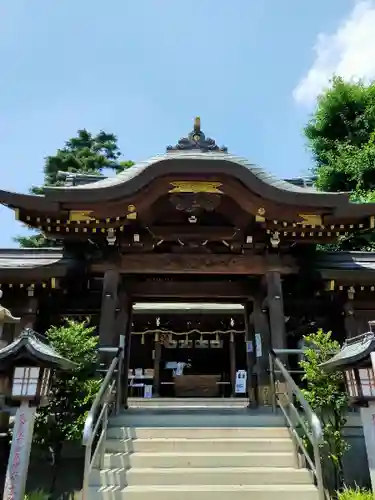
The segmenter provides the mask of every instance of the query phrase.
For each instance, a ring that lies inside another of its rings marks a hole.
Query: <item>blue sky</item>
[[[307,2],[299,0],[202,0],[198,2],[181,2],[174,0],[140,0],[136,3],[125,0],[33,0],[16,0],[0,4],[0,58],[2,65],[0,84],[0,188],[24,192],[32,185],[41,183],[44,156],[52,154],[81,127],[96,132],[103,129],[117,134],[124,158],[138,160],[162,152],[167,144],[172,144],[191,130],[193,117],[199,114],[204,132],[234,153],[244,156],[280,177],[304,175],[312,164],[301,131],[313,108],[316,95],[334,71],[349,77],[373,78],[375,71],[375,7],[373,1],[336,0]],[[0,247],[15,246],[12,236],[25,233],[7,208],[0,208]]]

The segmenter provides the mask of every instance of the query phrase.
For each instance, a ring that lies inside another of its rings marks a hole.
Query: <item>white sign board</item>
[[[144,398],[147,399],[151,399],[152,397],[152,385],[145,385],[144,388]]]
[[[255,336],[255,344],[256,358],[258,358],[262,357],[262,342],[261,335],[258,333],[256,333]]]
[[[244,370],[237,370],[236,374],[235,389],[235,393],[238,394],[244,394],[246,393],[247,385],[247,372]]]

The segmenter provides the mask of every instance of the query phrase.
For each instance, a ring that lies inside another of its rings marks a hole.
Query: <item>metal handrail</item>
[[[273,408],[275,412],[277,404],[282,412],[286,420],[293,438],[295,448],[297,464],[300,463],[298,455],[301,450],[314,475],[316,480],[316,485],[318,490],[319,500],[326,500],[330,498],[329,493],[325,490],[320,452],[320,447],[323,441],[323,431],[321,422],[304,397],[301,390],[294,381],[290,374],[274,350],[271,350],[269,355],[270,375],[270,382],[272,393]],[[275,384],[275,377],[276,371],[282,375],[287,386],[287,395],[288,405],[286,410],[285,406],[279,399]],[[313,448],[313,458],[310,457],[302,438],[299,434],[297,428],[298,423],[302,427]],[[297,399],[306,416],[306,422],[301,416],[294,404],[294,397]],[[288,354],[290,350],[278,350],[277,352],[281,354]]]
[[[88,500],[89,476],[99,452],[99,462],[101,469],[104,465],[105,443],[106,439],[109,416],[114,405],[114,413],[118,414],[121,404],[121,380],[123,368],[124,347],[119,347],[105,376],[85,421],[83,433],[82,443],[85,448],[84,470],[82,494],[82,500]],[[101,426],[101,431],[93,451],[93,444]],[[112,397],[115,389],[115,401]]]

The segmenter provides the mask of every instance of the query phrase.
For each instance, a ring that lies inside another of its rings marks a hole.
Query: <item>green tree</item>
[[[360,183],[362,176],[360,171],[363,166],[369,176],[369,170],[374,170],[373,159],[374,152],[373,148],[375,125],[375,83],[367,86],[362,83],[354,83],[346,82],[341,78],[335,77],[332,82],[332,86],[319,97],[316,109],[304,132],[315,162],[313,172],[317,179],[316,184],[319,189],[329,191],[354,191],[357,187],[357,179]],[[356,158],[356,169],[350,168],[347,161],[354,154]]]
[[[336,192],[340,191],[351,192],[352,202],[369,202],[375,200],[375,83],[370,84],[346,82],[340,78],[334,78],[331,87],[318,98],[317,107],[311,119],[304,130],[314,161],[312,172],[316,180],[316,187],[322,191]],[[324,250],[361,250],[370,251],[375,249],[375,235],[373,230],[361,230],[349,236],[343,236],[338,239],[337,243],[324,246]]]
[[[64,183],[59,177],[59,172],[79,173],[103,176],[108,168],[117,174],[133,165],[133,161],[121,161],[121,154],[117,142],[117,137],[113,134],[102,131],[95,135],[84,129],[77,132],[77,136],[68,140],[65,144],[63,148],[57,150],[56,154],[51,156],[46,157],[44,168],[44,181],[42,186],[35,186],[30,189],[31,194],[42,194],[45,186],[58,186]],[[42,234],[38,233],[29,237],[16,237],[15,239],[21,247],[37,247],[55,246],[59,245],[53,240],[48,239]]]
[[[58,327],[54,326],[49,329],[46,335],[51,344],[59,353],[77,364],[77,368],[71,373],[60,372],[55,374],[52,384],[51,398],[48,405],[39,409],[36,418],[34,439],[40,446],[51,454],[51,458],[54,465],[54,475],[51,480],[51,491],[53,491],[58,473],[61,460],[62,449],[64,442],[80,440],[81,438],[86,415],[100,386],[100,381],[95,374],[98,353],[97,349],[98,339],[94,334],[94,328],[87,326],[86,322],[78,322],[67,320],[66,325]]]
[[[343,374],[339,372],[327,373],[320,368],[321,363],[328,361],[340,348],[340,344],[331,338],[331,332],[326,333],[321,329],[315,333],[304,337],[307,346],[311,346],[305,352],[305,359],[299,363],[304,373],[302,379],[305,383],[306,387],[303,392],[306,399],[323,424],[323,433],[324,441],[322,449],[324,461],[328,468],[330,462],[334,466],[335,478],[335,490],[342,486],[343,480],[343,468],[342,459],[348,448],[348,444],[342,436],[342,431],[346,423],[347,417],[348,401],[344,386]]]

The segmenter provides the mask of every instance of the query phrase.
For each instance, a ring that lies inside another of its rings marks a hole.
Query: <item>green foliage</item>
[[[68,320],[65,326],[59,327],[52,327],[47,331],[47,336],[52,346],[63,356],[76,363],[78,367],[72,372],[60,372],[55,375],[52,386],[52,396],[48,405],[38,410],[35,426],[35,441],[45,449],[49,450],[57,472],[60,460],[63,443],[70,440],[81,440],[85,417],[100,386],[100,380],[95,377],[95,371],[97,359],[97,348],[98,340],[94,333],[94,328],[90,327],[84,322],[80,323]]]
[[[372,492],[369,490],[364,489],[360,488],[356,487],[358,488],[345,488],[341,491],[338,492],[337,495],[338,500],[373,500],[374,496]]]
[[[304,372],[302,380],[306,383],[306,387],[303,391],[305,398],[323,423],[323,434],[324,442],[322,450],[326,455],[327,461],[332,463],[335,468],[336,484],[342,484],[342,458],[349,446],[342,436],[342,430],[345,425],[348,406],[348,402],[343,383],[343,376],[341,372],[327,373],[321,369],[320,365],[332,357],[332,355],[340,349],[339,343],[331,338],[331,332],[326,333],[320,329],[315,333],[304,337],[306,345],[310,346],[305,353],[305,359],[299,363]]]
[[[352,202],[375,202],[375,82],[369,85],[362,83],[345,82],[343,79],[335,77],[332,82],[332,86],[318,98],[317,107],[313,116],[305,128],[304,132],[315,161],[312,171],[316,181],[316,187],[321,190],[331,192],[343,191],[352,193]],[[326,245],[325,249],[330,251],[343,250],[354,250],[371,251],[375,250],[375,233],[371,231],[359,231],[349,236],[341,236],[335,245]]]
[[[38,490],[33,492],[26,494],[25,493],[24,500],[49,500],[49,494],[48,494],[42,490]]]
[[[63,172],[78,173],[103,176],[106,169],[114,170],[116,174],[132,166],[133,162],[120,160],[121,154],[117,142],[117,137],[113,134],[102,131],[95,135],[85,129],[77,131],[77,136],[68,140],[65,144],[63,148],[57,150],[55,155],[49,156],[45,159],[44,172],[44,179],[43,186],[35,186],[31,188],[30,193],[38,195],[42,194],[45,186],[57,186],[62,185],[64,181],[59,178],[58,173]],[[34,248],[55,246],[58,244],[54,240],[50,240],[40,234],[29,237],[16,237],[15,239],[22,248],[29,247]]]
[[[344,172],[338,171],[337,176],[330,176],[330,183],[324,183],[324,176],[319,167],[326,166],[331,167],[334,156],[344,153],[342,149],[347,146],[359,149],[370,143],[375,129],[375,83],[367,86],[362,83],[345,82],[342,78],[335,77],[332,82],[332,86],[318,98],[317,108],[312,118],[305,128],[305,134],[316,163],[315,173],[318,177],[318,184],[320,188],[332,191],[344,190],[351,190],[350,183],[346,177]]]
[[[49,247],[62,246],[55,240],[45,238],[47,237],[43,234],[37,234],[30,236],[19,236],[14,239],[19,243],[21,248],[40,248]]]

